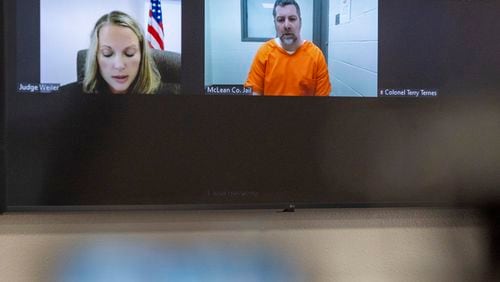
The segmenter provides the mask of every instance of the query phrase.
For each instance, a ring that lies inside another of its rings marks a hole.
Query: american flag
[[[161,1],[159,0],[151,0],[150,2],[149,13],[147,39],[150,47],[156,49],[164,50],[164,36],[162,20],[162,16]]]

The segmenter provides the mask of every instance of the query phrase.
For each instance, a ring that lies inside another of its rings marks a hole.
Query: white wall
[[[262,44],[262,42],[241,42],[241,1],[237,0],[205,0],[205,84],[243,84],[246,80],[249,69],[257,50]],[[312,41],[312,22],[313,0],[299,0],[298,2],[301,8],[302,24],[302,38],[308,40]],[[272,18],[272,9],[269,9],[270,16],[269,21],[261,24],[269,25],[273,25]]]
[[[40,6],[41,16],[40,33],[41,83],[59,83],[64,84],[76,81],[76,54],[78,50],[88,48],[90,33],[95,23],[100,16],[113,10],[120,10],[130,15],[138,21],[143,24],[143,30],[147,25],[147,0],[105,0],[66,1],[52,0],[40,0]],[[166,49],[181,53],[181,0],[162,0],[163,20],[165,32]]]
[[[294,213],[279,213],[274,210],[240,211],[101,212],[23,213],[0,215],[0,280],[12,282],[53,282],[58,274],[79,248],[93,242],[128,242],[138,249],[156,247],[174,254],[185,254],[173,261],[182,265],[195,264],[197,250],[201,257],[207,257],[211,250],[222,256],[218,260],[225,260],[236,248],[253,255],[263,249],[262,255],[272,253],[304,277],[301,281],[313,282],[332,281],[408,282],[417,281],[461,282],[486,281],[484,274],[488,270],[489,256],[487,226],[477,211],[438,209],[345,209],[299,210]],[[232,281],[281,281],[277,280],[245,280],[236,275]],[[212,261],[207,264],[207,269],[216,262]],[[203,281],[199,280],[179,280],[184,281]]]
[[[331,81],[333,88],[333,96],[373,97],[377,95],[378,27],[378,0],[351,0],[350,21],[335,26],[335,15],[341,13],[341,4],[342,0],[330,0],[330,6],[329,29],[329,51],[328,61]]]

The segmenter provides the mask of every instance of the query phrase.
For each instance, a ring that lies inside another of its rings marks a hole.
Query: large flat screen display
[[[343,206],[448,205],[483,204],[500,200],[500,43],[498,13],[500,2],[489,0],[304,0],[290,1],[256,0],[154,0],[101,1],[3,0],[3,41],[2,88],[4,123],[5,209],[10,211],[35,209],[156,208],[326,207]]]

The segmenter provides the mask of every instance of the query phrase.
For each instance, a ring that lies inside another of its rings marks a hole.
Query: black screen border
[[[0,214],[6,209],[6,184],[5,173],[6,169],[5,162],[5,129],[6,125],[5,102],[6,91],[5,70],[5,66],[0,69],[0,92],[2,99],[0,99],[0,125],[1,123],[0,132]],[[4,6],[3,1],[0,4],[0,14],[2,18],[0,21],[0,42],[3,42],[0,46],[0,66],[4,66],[5,64],[4,58],[5,56],[5,23],[6,16],[4,12]]]

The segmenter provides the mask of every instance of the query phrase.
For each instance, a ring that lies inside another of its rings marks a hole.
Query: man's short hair
[[[273,8],[273,18],[276,18],[276,7],[278,6],[283,7],[289,5],[294,5],[296,8],[299,18],[301,18],[301,14],[299,5],[298,4],[295,0],[276,0],[276,1]]]

